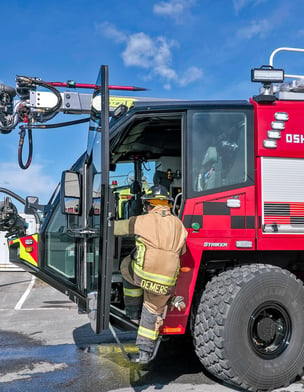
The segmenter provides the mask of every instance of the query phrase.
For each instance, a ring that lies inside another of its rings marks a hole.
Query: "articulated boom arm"
[[[0,83],[0,133],[9,133],[20,123],[31,125],[38,123],[45,123],[54,117],[59,113],[72,114],[90,114],[93,94],[85,93],[80,93],[74,89],[78,88],[93,89],[98,90],[100,86],[89,84],[78,84],[72,81],[64,83],[58,82],[44,82],[37,78],[21,76],[16,76],[16,88],[11,87]],[[109,90],[138,91],[143,91],[143,88],[130,86],[113,86],[109,85]],[[96,110],[100,104],[100,97],[96,96],[93,100],[93,105]],[[75,91],[69,91],[59,92],[58,88],[69,88]],[[38,91],[39,87],[49,90],[50,91]],[[14,99],[17,95],[19,99]],[[129,100],[126,96],[125,101]]]
[[[54,87],[50,84],[41,81],[36,78],[31,78],[19,76],[16,79],[16,89],[2,84],[0,86],[0,133],[6,134],[12,131],[19,123],[29,126],[39,123],[45,123],[54,117],[60,112],[82,114],[90,112],[91,98],[92,94],[82,94],[84,98],[80,98],[80,94],[75,92],[67,93],[61,93]],[[37,87],[44,87],[50,91],[38,91]],[[15,99],[16,95],[19,99]]]
[[[101,86],[90,84],[78,84],[73,81],[69,81],[65,83],[57,82],[46,82],[34,77],[16,76],[16,89],[0,83],[0,133],[4,134],[8,134],[19,125],[21,130],[18,153],[19,166],[24,169],[28,168],[30,164],[32,156],[32,135],[31,130],[34,128],[40,129],[61,127],[78,124],[89,121],[89,117],[67,122],[45,124],[55,117],[58,113],[82,115],[91,113],[91,109],[100,111],[101,103],[101,98],[100,94],[90,93],[80,93],[75,89],[94,89],[95,92],[100,90]],[[119,112],[124,112],[130,105],[131,98],[127,97],[116,97],[112,106],[110,105],[110,115],[119,106],[124,109]],[[23,164],[22,157],[22,151],[26,130],[28,130],[29,148],[29,156],[26,164]],[[113,86],[109,85],[108,90],[137,91],[145,90],[144,88],[129,86]],[[57,88],[69,88],[69,91],[60,92]]]

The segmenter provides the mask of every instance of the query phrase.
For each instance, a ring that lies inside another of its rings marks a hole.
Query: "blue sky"
[[[0,83],[15,86],[15,75],[35,76],[48,81],[66,81],[72,79],[80,83],[94,83],[101,63],[109,65],[110,83],[143,86],[150,89],[141,96],[210,100],[219,99],[247,99],[258,92],[259,86],[250,83],[250,69],[268,63],[271,52],[280,46],[304,47],[304,0],[134,0],[130,1],[80,0],[55,0],[46,2],[31,0],[11,0],[0,4],[1,22]],[[0,134],[0,187],[6,187],[23,196],[33,194],[40,196],[42,202],[46,202],[60,178],[61,171],[68,168],[86,148],[87,128],[86,124],[81,126],[48,130],[33,130],[34,151],[32,164],[28,170],[19,169],[17,158],[19,131],[18,127],[8,135]],[[276,56],[275,65],[284,67],[288,73],[304,73],[304,54],[283,54]],[[59,115],[55,120],[68,121],[77,117]]]

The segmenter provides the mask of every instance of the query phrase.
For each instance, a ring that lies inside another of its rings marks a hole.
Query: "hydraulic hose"
[[[90,118],[83,119],[72,121],[53,124],[34,124],[28,123],[24,125],[20,126],[20,134],[18,150],[18,161],[20,168],[27,169],[30,165],[32,160],[33,146],[32,129],[49,129],[62,127],[89,122]],[[23,91],[22,88],[26,90],[30,85],[35,85],[43,87],[52,91],[56,95],[57,99],[57,103],[53,107],[48,109],[44,112],[35,117],[35,121],[42,123],[48,121],[58,114],[58,112],[62,104],[62,98],[60,92],[52,84],[33,78],[20,76],[17,78],[19,85],[19,92]],[[24,141],[26,134],[26,130],[28,130],[28,155],[27,160],[24,164],[23,157],[23,151]]]
[[[26,133],[24,126],[20,126],[21,132],[20,130],[19,136],[20,134],[18,149],[18,161],[20,168],[24,169],[24,170],[28,168],[30,166],[32,159],[33,148],[32,131],[31,129],[28,129],[28,146],[29,144],[28,151],[28,156],[27,160],[25,164],[23,162],[23,149],[24,141]]]
[[[57,99],[57,103],[51,108],[47,109],[46,110],[45,112],[40,114],[39,117],[36,117],[36,121],[43,122],[47,121],[54,117],[58,112],[62,104],[62,98],[60,93],[58,89],[55,87],[47,83],[34,78],[21,76],[18,76],[17,79],[19,83],[20,91],[24,88],[24,86],[28,87],[30,85],[35,85],[43,87],[53,92],[55,95]]]
[[[25,130],[25,128],[29,130],[34,129],[49,129],[63,127],[85,123],[90,121],[90,118],[85,118],[83,119],[75,120],[71,121],[58,123],[52,124],[32,124],[24,125],[22,126]]]
[[[12,197],[19,201],[20,203],[25,205],[26,201],[20,196],[12,191],[8,190],[10,189],[0,187],[0,192],[7,194]]]
[[[74,120],[72,121],[53,124],[32,124],[34,125],[29,124],[20,126],[21,130],[19,134],[20,134],[18,150],[18,162],[21,169],[27,169],[30,165],[32,160],[33,146],[32,129],[49,129],[62,127],[74,125],[89,122],[91,118],[83,118],[85,119]],[[28,141],[29,145],[27,162],[24,165],[23,158],[23,149],[24,141],[26,133],[26,130],[28,130]]]

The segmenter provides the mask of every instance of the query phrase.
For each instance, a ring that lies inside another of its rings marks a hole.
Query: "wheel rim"
[[[265,359],[272,359],[278,357],[285,350],[289,343],[291,335],[291,320],[289,315],[282,305],[271,301],[264,303],[257,307],[250,317],[248,328],[248,335],[251,346],[257,355]]]

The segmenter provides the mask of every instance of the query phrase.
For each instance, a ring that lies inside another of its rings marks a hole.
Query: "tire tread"
[[[237,295],[244,285],[258,276],[267,272],[284,274],[296,280],[302,284],[293,274],[288,271],[275,266],[263,264],[253,264],[234,268],[234,269],[225,271],[214,277],[207,284],[202,296],[202,299],[198,306],[194,326],[193,334],[195,350],[197,355],[204,366],[208,371],[225,382],[232,384],[245,389],[255,391],[256,389],[244,383],[233,371],[229,362],[225,357],[224,346],[224,325],[231,305]],[[303,371],[301,367],[298,376]]]

